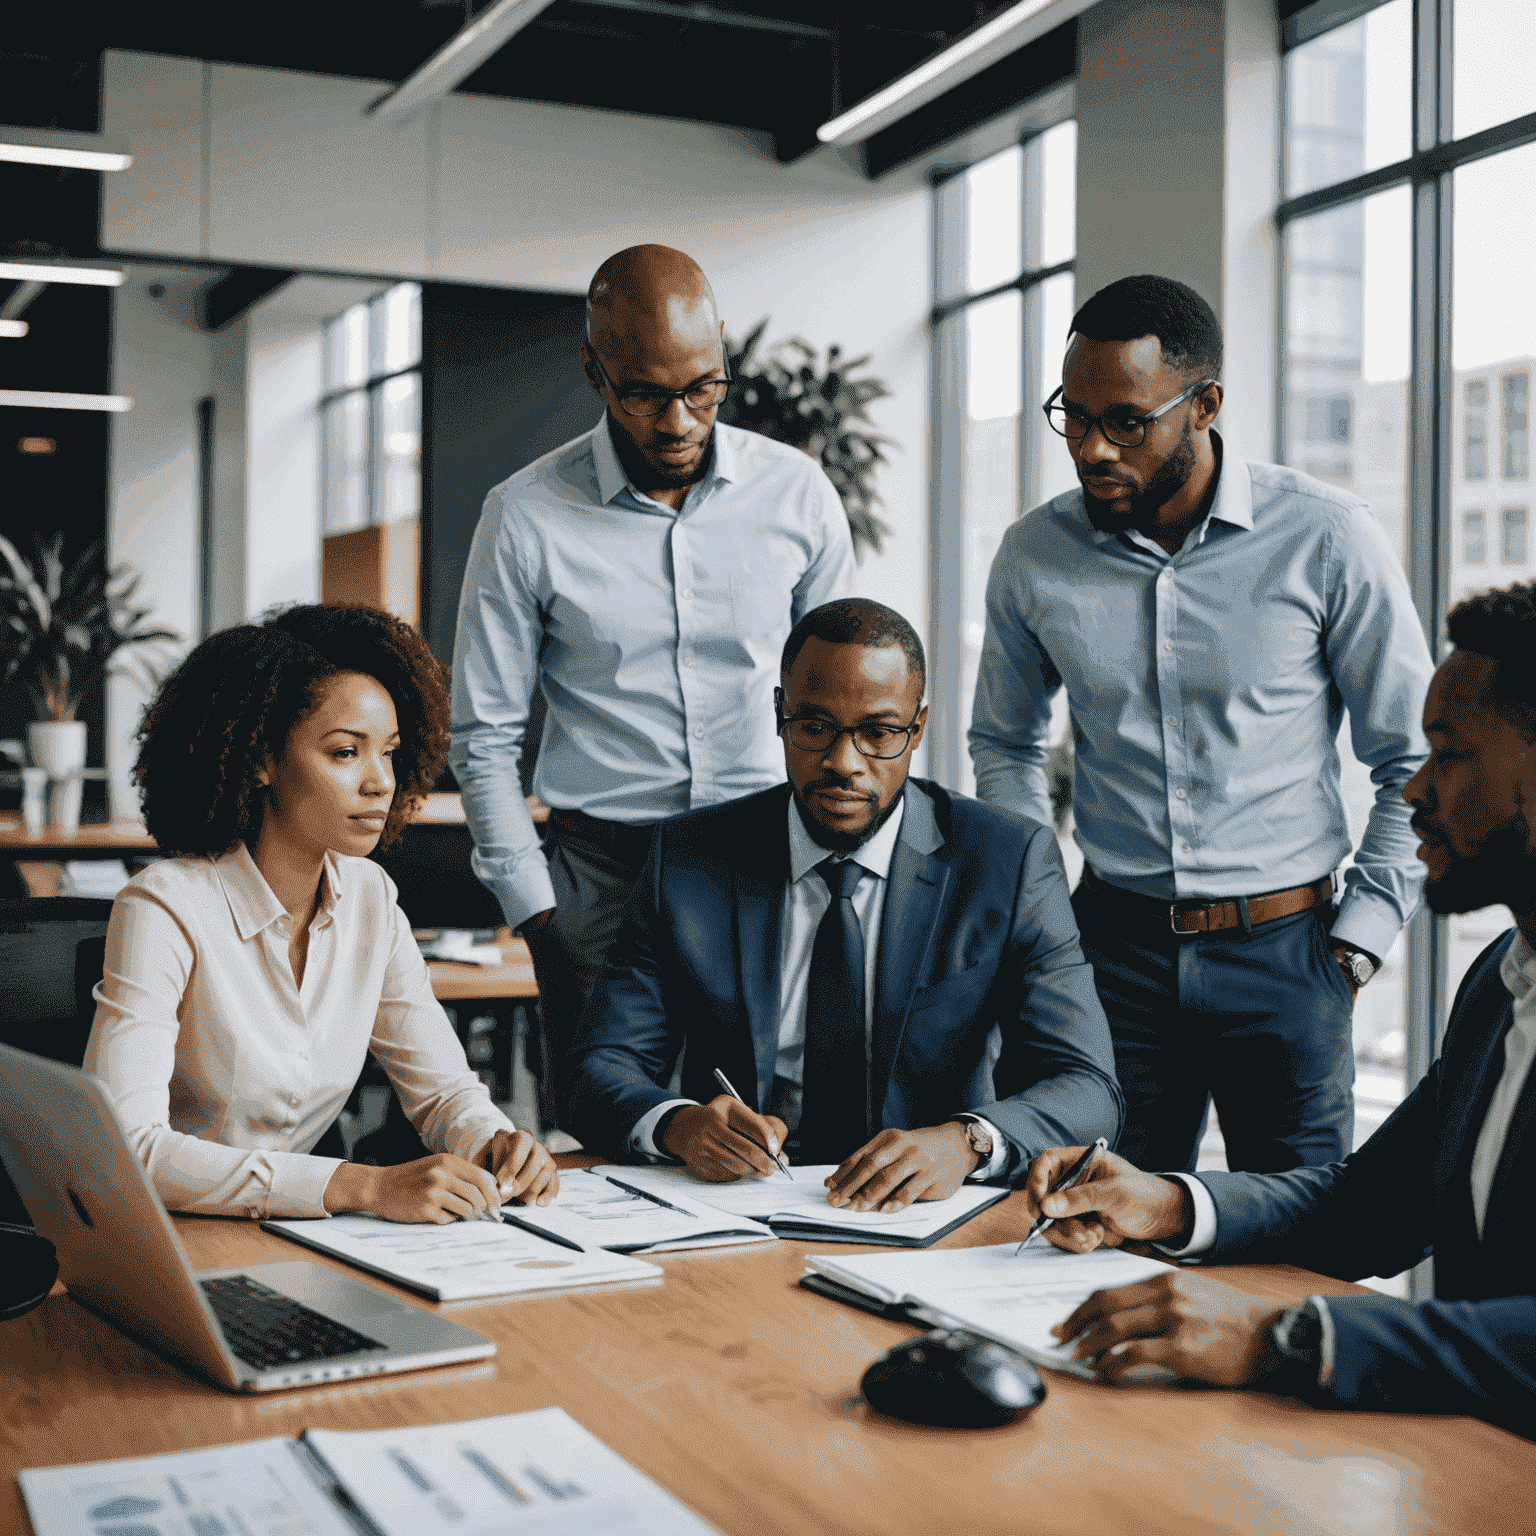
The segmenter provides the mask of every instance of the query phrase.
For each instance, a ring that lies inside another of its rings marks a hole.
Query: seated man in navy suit
[[[1080,948],[1060,854],[1052,830],[907,775],[927,718],[923,648],[909,623],[881,603],[853,598],[823,605],[797,623],[785,643],[775,701],[790,783],[661,824],[571,1053],[570,1091],[562,1120],[589,1148],[617,1156],[674,1158],[711,1182],[771,1174],[781,1146],[802,1164],[839,1164],[827,1182],[833,1206],[888,1210],[953,1194],[964,1180],[1020,1177],[1035,1154],[1062,1141],[1116,1136],[1122,1108],[1106,1021]],[[745,1102],[718,1091],[717,1068]],[[682,1053],[681,1095],[667,1088]]]
[[[1536,1165],[1536,854],[1536,583],[1467,599],[1449,614],[1449,637],[1457,649],[1434,676],[1423,716],[1432,756],[1404,788],[1427,871],[1426,901],[1438,913],[1461,913],[1504,902],[1518,922],[1485,950],[1462,981],[1439,1058],[1409,1098],[1362,1147],[1341,1163],[1268,1175],[1217,1173],[1155,1177],[1110,1154],[1098,1157],[1092,1178],[1068,1193],[1045,1194],[1075,1150],[1054,1151],[1037,1160],[1026,1178],[1030,1202],[1059,1220],[1047,1234],[1069,1252],[1127,1240],[1153,1242],[1170,1256],[1234,1262],[1287,1262],[1346,1279],[1397,1273],[1434,1254],[1436,1299],[1418,1303],[1380,1295],[1320,1296],[1283,1310],[1196,1273],[1181,1271],[1091,1297],[1058,1330],[1109,1381],[1154,1364],[1206,1381],[1297,1393],[1321,1404],[1477,1415],[1536,1439],[1536,1262],[1529,1209]]]

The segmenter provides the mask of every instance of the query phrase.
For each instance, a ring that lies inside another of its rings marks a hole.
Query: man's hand
[[[900,1211],[915,1200],[941,1200],[953,1195],[979,1162],[961,1122],[951,1122],[935,1127],[908,1131],[885,1129],[846,1159],[826,1181],[829,1204],[864,1212],[876,1208],[885,1213]]]
[[[325,1189],[323,1199],[326,1211],[333,1213],[362,1210],[396,1222],[445,1224],[455,1220],[476,1218],[500,1208],[500,1198],[492,1172],[442,1152],[398,1166],[378,1168],[346,1163],[337,1168]]]
[[[1165,1275],[1090,1296],[1053,1332],[1063,1341],[1077,1339],[1073,1359],[1094,1362],[1097,1380],[1120,1383],[1139,1369],[1161,1367],[1188,1378],[1226,1386],[1243,1386],[1271,1372],[1278,1362],[1269,1331],[1283,1308],[1191,1271],[1170,1269]]]
[[[547,1205],[559,1191],[559,1175],[550,1153],[526,1130],[508,1131],[502,1128],[473,1159],[476,1165],[488,1168],[497,1184],[500,1203],[512,1199],[524,1204]]]
[[[1053,1149],[1034,1158],[1023,1186],[1030,1223],[1042,1215],[1055,1220],[1043,1235],[1057,1246],[1071,1252],[1087,1252],[1100,1245],[1117,1246],[1124,1242],[1167,1242],[1186,1237],[1194,1220],[1193,1202],[1182,1182],[1145,1173],[1114,1153],[1101,1152],[1094,1160],[1087,1178],[1071,1189],[1052,1194],[1046,1193],[1072,1166],[1085,1151],[1082,1147]]]
[[[696,1176],[711,1182],[729,1182],[747,1176],[764,1177],[779,1171],[774,1159],[787,1135],[787,1126],[777,1117],[759,1115],[730,1095],[720,1095],[706,1104],[682,1106],[666,1118],[662,1132],[663,1149],[683,1162]]]
[[[1344,946],[1335,946],[1332,950],[1333,955],[1343,974],[1349,987],[1352,1001],[1358,996],[1359,989],[1349,968],[1348,957],[1351,952],[1349,948]]]

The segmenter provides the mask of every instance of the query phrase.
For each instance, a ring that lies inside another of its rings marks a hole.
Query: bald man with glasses
[[[1284,466],[1246,463],[1228,454],[1214,425],[1223,401],[1221,328],[1207,304],[1183,283],[1142,275],[1103,288],[1074,317],[1059,387],[1044,406],[1050,426],[1066,440],[1081,486],[1030,512],[1007,530],[992,568],[970,741],[980,798],[1039,819],[1050,815],[1045,769],[1054,697],[1065,688],[1075,746],[1074,816],[1086,868],[1073,905],[1112,1035],[1128,1116],[1119,1151],[1142,1168],[1193,1171],[1209,1103],[1215,1099],[1231,1169],[1264,1172],[1335,1162],[1353,1149],[1353,1005],[1416,906],[1423,878],[1401,791],[1428,754],[1419,718],[1432,667],[1402,567],[1369,508],[1354,495]],[[1336,739],[1347,709],[1354,755],[1371,769],[1376,799],[1358,844],[1352,844],[1342,797]],[[1338,901],[1332,877],[1353,852]]]
[[[539,985],[541,1107],[549,1115],[561,1096],[557,1073],[659,821],[768,787],[784,778],[770,710],[780,648],[794,623],[817,605],[848,593],[855,567],[847,519],[835,490],[815,460],[795,449],[715,421],[731,381],[714,296],[699,265],[681,252],[649,244],[621,251],[603,263],[590,284],[581,368],[606,410],[594,429],[514,474],[488,494],[465,572],[455,644],[451,757],[475,843],[473,870],[498,898],[508,924],[528,940]],[[518,766],[535,691],[548,706],[533,788],[552,811],[542,848],[521,793]]]

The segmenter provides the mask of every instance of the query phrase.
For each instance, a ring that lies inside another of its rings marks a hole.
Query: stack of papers
[[[419,948],[424,958],[430,961],[452,961],[487,966],[499,965],[503,958],[501,948],[493,943],[477,941],[477,931],[460,929],[425,930],[416,935]]]
[[[72,860],[64,863],[59,889],[60,896],[113,899],[128,882],[130,877],[124,860]]]
[[[676,1191],[663,1198],[643,1191],[630,1176],[633,1169],[603,1166],[564,1172],[559,1193],[548,1207],[504,1207],[502,1218],[526,1230],[569,1242],[581,1249],[601,1248],[616,1253],[655,1252],[774,1240],[775,1232],[760,1222],[731,1215]]]
[[[1093,1373],[1070,1360],[1072,1343],[1060,1343],[1050,1331],[1093,1292],[1127,1285],[1167,1271],[1168,1263],[1106,1247],[1076,1255],[1038,1241],[1018,1254],[1016,1243],[918,1254],[874,1254],[843,1257],[820,1255],[806,1257],[807,1269],[885,1304],[906,1306],[913,1319],[937,1326],[961,1326],[1015,1348],[1038,1364],[1086,1377]]]
[[[370,1215],[348,1215],[322,1219],[287,1219],[262,1222],[264,1229],[340,1259],[438,1301],[539,1293],[610,1284],[660,1284],[664,1271],[638,1259],[597,1249],[582,1252],[504,1222],[460,1221],[444,1225],[395,1223]]]
[[[766,1224],[776,1236],[784,1239],[872,1244],[914,1248],[927,1247],[1010,1194],[1009,1189],[968,1183],[946,1201],[916,1202],[894,1214],[830,1207],[825,1182],[838,1165],[795,1166],[789,1179],[778,1173],[768,1177],[743,1179],[727,1184],[706,1182],[679,1166],[626,1167],[617,1175],[633,1186],[680,1204],[689,1200],[713,1206],[716,1210]]]
[[[358,1536],[493,1536],[582,1536],[621,1529],[629,1536],[719,1536],[704,1521],[556,1407],[472,1421],[376,1431],[308,1431],[298,1440],[278,1437],[175,1454],[20,1472],[19,1481],[35,1536],[73,1536],[93,1530],[109,1536]]]

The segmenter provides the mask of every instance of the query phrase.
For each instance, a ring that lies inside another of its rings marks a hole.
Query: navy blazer
[[[1504,1067],[1503,1040],[1513,1020],[1513,1001],[1498,968],[1514,939],[1513,928],[1484,950],[1462,981],[1439,1058],[1412,1094],[1356,1153],[1340,1163],[1270,1175],[1199,1174],[1215,1199],[1219,1227],[1212,1260],[1292,1263],[1345,1279],[1395,1274],[1435,1254],[1435,1300],[1417,1304],[1382,1296],[1328,1297],[1335,1328],[1335,1377],[1321,1398],[1342,1405],[1480,1416],[1536,1439],[1536,1271],[1530,1208],[1536,1181],[1536,1071],[1528,1077],[1508,1131],[1479,1239],[1470,1190],[1470,1170],[1476,1141]]]
[[[910,778],[883,907],[873,1018],[872,1074],[882,1127],[934,1126],[977,1104],[976,1081],[994,1025],[1003,1039],[986,1116],[1018,1150],[1015,1177],[1045,1148],[1116,1137],[1123,1109],[1107,1024],[1079,943],[1062,861],[1051,828]],[[780,926],[789,872],[787,784],[738,801],[690,813],[661,824],[570,1054],[562,1122],[590,1149],[622,1156],[634,1126],[653,1107],[675,1096],[666,1086],[682,1053],[682,1096],[705,1103],[719,1093],[712,1071],[718,1067],[760,1112],[771,1094],[778,1050]]]

